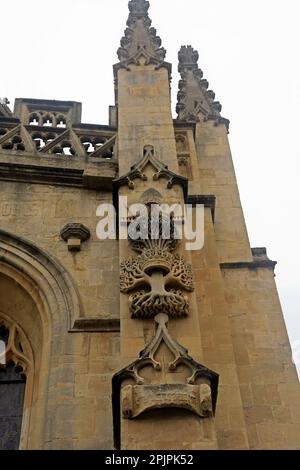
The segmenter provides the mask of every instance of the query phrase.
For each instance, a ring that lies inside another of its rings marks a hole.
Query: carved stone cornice
[[[55,162],[48,161],[44,158],[33,157],[29,157],[24,161],[20,162],[20,158],[18,158],[17,152],[9,155],[1,155],[0,168],[0,180],[20,182],[44,184],[51,184],[57,186],[64,186],[85,188],[90,189],[111,190],[113,181],[117,172],[118,166],[117,162],[105,161],[95,162],[95,165],[90,164],[84,165],[78,160],[71,165],[67,163],[67,158],[56,158]],[[93,169],[93,174],[90,173]]]
[[[84,317],[79,319],[75,320],[74,324],[71,330],[69,330],[69,333],[95,332],[109,332],[107,333],[116,332],[120,332],[120,319],[116,318],[98,318],[100,317],[92,318],[86,318]]]
[[[266,248],[252,248],[253,261],[246,262],[242,261],[238,262],[229,262],[220,264],[221,269],[225,270],[240,269],[247,269],[251,270],[262,269],[270,269],[274,271],[278,261],[273,261],[268,258]]]
[[[114,72],[116,77],[118,69],[123,68],[127,69],[132,64],[138,65],[143,64],[154,64],[156,68],[165,67],[169,70],[169,74],[171,74],[171,64],[164,62],[166,50],[161,47],[161,40],[155,28],[151,27],[152,22],[148,14],[149,6],[149,2],[145,0],[131,0],[128,5],[129,7],[129,16],[127,22],[127,28],[121,41],[117,54],[120,62],[114,66]]]

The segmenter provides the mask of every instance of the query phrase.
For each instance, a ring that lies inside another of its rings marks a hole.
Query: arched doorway
[[[0,347],[5,350],[5,364],[0,362],[0,390],[6,403],[0,410],[0,448],[43,449],[46,445],[45,441],[49,435],[49,404],[51,400],[51,389],[49,382],[56,350],[56,342],[61,333],[69,330],[75,319],[81,316],[81,306],[77,292],[69,275],[56,259],[30,242],[4,231],[0,229],[0,326],[1,330]],[[6,425],[1,427],[1,412],[6,419]],[[7,391],[13,389],[13,394]]]

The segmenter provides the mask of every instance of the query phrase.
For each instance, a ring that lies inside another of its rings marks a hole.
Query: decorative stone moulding
[[[63,227],[60,233],[62,239],[67,243],[69,252],[77,252],[81,250],[81,243],[87,241],[90,237],[90,231],[87,227],[80,223],[69,223]]]
[[[188,188],[188,179],[169,170],[167,165],[164,165],[155,155],[155,148],[151,145],[146,145],[143,149],[143,156],[136,164],[132,166],[130,171],[124,175],[113,181],[113,195],[115,207],[118,207],[118,191],[120,187],[125,186],[132,190],[136,189],[135,180],[138,179],[144,181],[148,181],[148,177],[145,173],[145,169],[149,163],[153,168],[153,175],[152,177],[153,181],[157,181],[163,178],[167,180],[167,189],[171,189],[174,185],[178,185],[182,187],[183,192],[185,199],[187,198]]]

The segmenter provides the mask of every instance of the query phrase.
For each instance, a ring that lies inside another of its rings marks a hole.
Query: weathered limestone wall
[[[63,332],[54,339],[54,344],[49,377],[49,396],[45,411],[46,420],[44,435],[44,449],[114,449],[111,395],[111,379],[114,372],[120,367],[119,348],[119,333],[71,333]]]
[[[216,371],[220,376],[220,380],[215,424],[219,449],[245,449],[249,447],[238,376],[234,353],[234,346],[231,335],[231,327],[227,312],[228,308],[222,275],[219,263],[213,224],[210,209],[205,209],[205,244],[203,250],[193,253],[192,262],[195,281],[195,289],[198,305],[201,340],[203,347],[203,363],[208,367]]]
[[[255,449],[300,449],[300,389],[299,382],[295,367],[292,363],[292,354],[272,270],[259,268],[255,270],[241,269],[223,269],[223,276],[228,306],[227,311],[231,327],[235,361],[237,369],[250,448]]]
[[[198,157],[200,177],[201,194],[215,194],[217,203],[215,226],[215,235],[220,262],[247,261],[251,261],[252,259],[248,236],[240,200],[238,188],[231,155],[228,139],[226,125],[215,126],[213,121],[208,121],[205,123],[197,124],[196,131],[196,146]]]
[[[129,71],[121,68],[118,72],[118,147],[120,167],[120,175],[127,173],[132,165],[142,158],[144,145],[152,144],[155,148],[156,156],[174,172],[178,172],[176,157],[176,149],[170,103],[170,89],[168,71],[165,67],[155,71],[153,66],[132,66]]]
[[[204,250],[192,258],[195,271],[195,263],[200,263],[201,270],[196,269],[196,274],[199,280],[197,291],[199,302],[201,336],[206,363],[220,374],[220,383],[216,422],[219,448],[284,449],[300,448],[300,436],[299,418],[300,390],[298,377],[292,361],[291,350],[277,291],[272,268],[249,269],[240,267],[219,269],[220,263],[228,263],[253,261],[241,205],[225,126],[214,126],[212,121],[196,126],[196,143],[201,193],[216,195],[216,205],[215,222],[206,233]],[[222,316],[215,322],[215,312]],[[214,269],[209,268],[213,259]]]
[[[99,220],[96,216],[97,207],[102,203],[112,203],[111,193],[58,186],[18,183],[0,181],[0,228],[25,238],[35,243],[57,258],[72,277],[79,291],[86,317],[119,317],[119,307],[118,303],[119,289],[118,243],[114,240],[99,241],[96,234],[96,227]],[[73,254],[68,251],[67,244],[60,238],[60,231],[69,222],[79,222],[87,226],[92,234],[90,240],[82,243],[80,252]]]

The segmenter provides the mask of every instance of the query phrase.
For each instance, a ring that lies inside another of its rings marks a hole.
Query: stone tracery
[[[30,347],[28,341],[19,326],[15,323],[6,321],[2,318],[0,318],[0,329],[6,332],[7,341],[5,341],[4,361],[0,361],[0,367],[5,368],[9,363],[13,362],[16,367],[21,368],[23,373],[26,374],[29,368],[32,367],[32,361]]]

